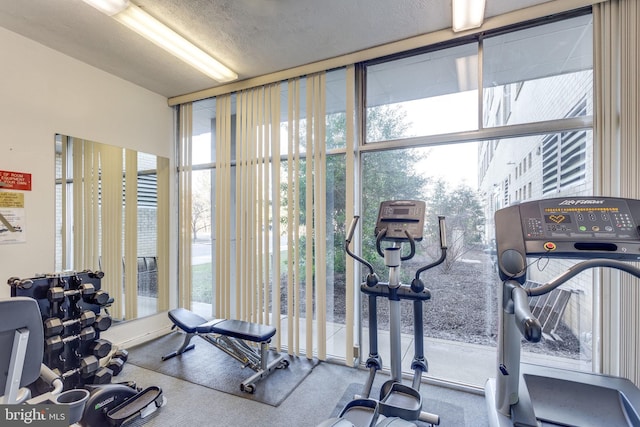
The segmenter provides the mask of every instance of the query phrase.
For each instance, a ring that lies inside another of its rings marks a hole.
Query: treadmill
[[[631,263],[640,261],[640,200],[604,197],[566,197],[527,202],[498,210],[495,215],[496,245],[501,286],[499,314],[498,351],[496,378],[489,379],[484,387],[490,425],[494,427],[533,426],[640,426],[640,390],[629,380],[617,377],[521,363],[521,337],[531,342],[539,342],[542,337],[542,329],[539,321],[530,311],[528,298],[549,293],[581,272],[595,268],[613,268],[640,278],[640,270]],[[545,284],[532,288],[523,288],[527,275],[527,257],[576,259],[576,263],[566,271]]]

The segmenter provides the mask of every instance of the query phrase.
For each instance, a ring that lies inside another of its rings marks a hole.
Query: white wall
[[[0,170],[18,171],[32,174],[32,191],[25,191],[26,243],[0,244],[0,298],[10,296],[10,288],[5,281],[12,276],[27,278],[37,273],[54,272],[54,135],[59,133],[173,158],[173,113],[166,98],[64,55],[4,29],[0,28],[0,152]]]

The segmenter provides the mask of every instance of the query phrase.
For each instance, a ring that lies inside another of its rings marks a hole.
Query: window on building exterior
[[[543,194],[557,193],[584,182],[587,174],[587,131],[581,130],[560,133],[548,136],[542,140],[542,149],[543,177],[542,190]],[[571,111],[567,117],[586,115],[586,101],[582,100]]]

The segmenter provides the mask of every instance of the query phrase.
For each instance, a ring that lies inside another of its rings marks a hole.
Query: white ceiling
[[[132,0],[136,4],[238,73],[241,80],[266,74],[451,27],[451,0]],[[3,0],[0,4],[0,26],[166,97],[172,97],[213,87],[219,84],[210,79],[80,0]],[[542,3],[548,0],[487,0],[485,16],[490,17]]]

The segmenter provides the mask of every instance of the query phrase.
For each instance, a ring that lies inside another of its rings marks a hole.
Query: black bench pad
[[[238,320],[234,320],[216,319],[209,321],[195,313],[183,308],[179,308],[169,311],[168,315],[172,322],[186,332],[202,334],[213,333],[254,342],[264,342],[270,340],[276,332],[276,327]]]

